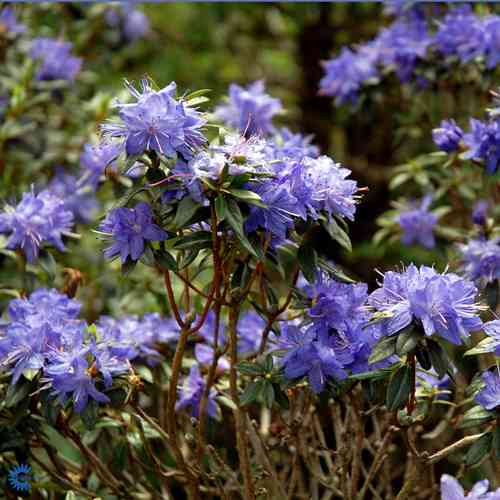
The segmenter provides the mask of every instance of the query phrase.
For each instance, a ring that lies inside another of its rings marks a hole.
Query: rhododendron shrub
[[[356,227],[367,188],[359,183],[349,166],[314,144],[314,138],[283,126],[286,104],[269,93],[263,80],[229,86],[228,95],[213,106],[207,90],[186,91],[174,82],[128,81],[111,95],[93,94],[85,59],[69,39],[32,32],[16,10],[5,6],[0,12],[3,66],[0,75],[6,86],[0,112],[4,124],[0,138],[5,198],[0,214],[2,318],[0,325],[0,468],[7,472],[18,463],[33,468],[32,491],[44,498],[275,498],[397,498],[499,498],[500,442],[500,324],[499,320],[500,230],[498,223],[498,121],[495,103],[466,128],[463,115],[443,116],[433,127],[416,123],[434,141],[436,150],[420,149],[420,156],[398,167],[390,186],[404,194],[378,221],[382,227],[373,237],[382,253],[395,245],[423,247],[433,262],[401,260],[399,267],[374,269],[371,283],[362,282],[355,266],[348,265],[353,246],[349,233]],[[336,105],[351,105],[359,99],[367,82],[376,87],[383,71],[394,71],[405,85],[438,53],[462,64],[482,63],[488,72],[497,64],[492,32],[496,16],[478,17],[470,8],[451,8],[436,24],[429,27],[426,9],[390,3],[389,9],[397,19],[371,42],[356,48],[344,48],[326,67],[321,91],[334,96]],[[95,12],[104,26],[118,31],[125,45],[155,35],[143,11],[112,4]],[[16,495],[4,478],[6,494]]]

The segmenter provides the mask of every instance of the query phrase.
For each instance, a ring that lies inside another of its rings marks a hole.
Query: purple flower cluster
[[[433,139],[438,148],[448,153],[454,152],[458,150],[461,141],[463,137],[463,132],[453,119],[448,120],[443,120],[438,128],[433,129],[432,134]]]
[[[253,311],[246,311],[240,318],[237,325],[238,337],[237,349],[240,357],[256,353],[260,345],[261,335],[265,326],[265,322],[258,314]],[[195,349],[195,356],[198,362],[202,365],[210,365],[214,359],[215,329],[215,314],[210,310],[202,327],[199,332],[204,341],[196,344]],[[226,322],[220,317],[219,324],[217,345],[220,350],[227,345]],[[221,357],[218,362],[218,369],[225,370],[229,368],[229,363],[226,358]]]
[[[474,224],[481,226],[485,226],[486,224],[489,206],[488,200],[480,199],[474,205],[472,212],[472,220]]]
[[[73,81],[80,70],[82,62],[81,58],[77,58],[71,54],[72,44],[68,42],[50,38],[35,38],[32,42],[30,55],[33,59],[40,62],[36,75],[36,79],[41,81],[64,80]]]
[[[98,204],[93,191],[88,185],[80,185],[76,176],[66,173],[64,169],[60,168],[56,168],[55,175],[50,182],[48,186],[49,191],[64,202],[64,209],[72,213],[76,222],[88,223],[92,220],[96,214],[98,208]]]
[[[41,245],[45,243],[53,245],[60,251],[64,251],[65,247],[62,238],[65,234],[70,232],[73,225],[73,213],[67,209],[64,201],[48,189],[36,194],[32,191],[23,194],[22,198],[17,206],[6,206],[0,216],[0,233],[11,233],[6,247],[10,249],[20,248],[29,262],[33,262],[37,259]]]
[[[312,388],[317,394],[323,390],[327,380],[338,381],[346,378],[349,373],[359,373],[383,366],[391,360],[369,366],[368,359],[372,348],[382,336],[379,326],[369,324],[370,315],[365,305],[368,294],[366,284],[343,284],[331,279],[321,272],[315,284],[306,286],[302,289],[312,302],[305,322],[301,324],[285,324],[282,328],[282,333],[277,339],[277,348],[285,353],[282,362],[287,379],[296,379],[306,375]]]
[[[484,238],[470,240],[467,244],[460,244],[459,248],[462,255],[464,273],[472,280],[487,283],[500,279],[500,237],[489,240]]]
[[[25,32],[26,28],[23,24],[19,23],[12,7],[5,7],[0,10],[0,35],[4,33],[16,34]]]
[[[400,9],[402,14],[389,27],[382,29],[374,39],[366,43],[358,45],[355,49],[343,48],[340,55],[324,63],[325,75],[320,83],[320,93],[333,96],[337,105],[349,102],[355,102],[362,86],[386,72],[394,70],[404,84],[414,76],[417,63],[432,57],[439,58],[446,66],[456,61],[467,63],[476,59],[482,59],[489,70],[495,67],[500,60],[500,39],[498,35],[500,24],[500,16],[490,15],[483,17],[477,16],[467,4],[451,9],[440,21],[428,23],[421,8]],[[432,26],[436,26],[435,30],[431,33]]]
[[[401,273],[390,271],[385,273],[381,286],[368,297],[368,304],[374,312],[374,318],[379,318],[383,333],[388,336],[396,334],[414,322],[420,324],[426,336],[437,335],[454,344],[458,345],[462,344],[462,339],[468,337],[470,332],[478,330],[482,327],[482,322],[479,316],[482,306],[476,302],[478,291],[472,282],[452,273],[438,273],[432,268],[425,266],[418,268],[412,264]]]
[[[145,361],[148,365],[153,365],[161,360],[161,355],[154,346],[158,344],[171,344],[176,342],[179,334],[179,327],[173,318],[163,318],[157,313],[147,313],[141,318],[135,315],[126,315],[118,319],[102,315],[96,324],[100,345],[105,346],[111,355],[121,359]]]
[[[485,323],[483,328],[486,335],[487,335],[486,344],[483,342],[482,348],[484,349],[484,352],[494,352],[496,356],[500,356],[500,320],[495,320]]]
[[[438,217],[428,210],[432,201],[432,196],[426,196],[421,200],[420,204],[413,203],[410,207],[400,213],[397,219],[400,226],[403,232],[401,239],[404,245],[410,245],[417,243],[429,249],[435,247],[434,227],[437,223]]]
[[[493,410],[500,407],[500,374],[496,368],[495,371],[485,371],[482,375],[483,388],[475,395],[475,401],[487,410]]]
[[[190,370],[189,376],[185,379],[183,384],[179,391],[179,397],[175,407],[176,411],[179,411],[186,408],[190,408],[192,417],[198,418],[202,396],[205,388],[205,383],[197,365],[193,365]],[[208,395],[207,406],[207,413],[211,418],[216,418],[218,413],[218,407],[215,399],[217,395],[217,392],[215,388],[211,387]]]
[[[110,122],[102,126],[103,132],[109,137],[123,140],[127,155],[132,156],[154,151],[167,157],[175,157],[178,153],[185,159],[190,159],[199,148],[206,143],[206,139],[201,130],[205,122],[200,113],[185,102],[175,99],[176,85],[174,81],[159,91],[154,90],[148,80],[143,80],[139,91],[126,81],[126,87],[136,102],[125,104],[117,104],[119,121]]]
[[[85,144],[82,152],[80,156],[80,163],[83,170],[82,181],[85,184],[89,184],[95,189],[104,173],[107,166],[112,165],[123,149],[120,144],[110,143],[103,142],[97,145],[93,145],[89,143]]]
[[[265,135],[273,132],[274,130],[272,123],[273,118],[282,111],[282,105],[280,100],[269,95],[265,91],[265,86],[263,81],[257,81],[244,88],[236,84],[230,84],[229,91],[228,103],[221,105],[215,109],[215,116],[228,126],[234,128],[247,137],[254,135]]]
[[[167,233],[153,222],[153,214],[150,205],[141,201],[133,208],[129,208],[121,207],[110,210],[106,217],[99,227],[100,231],[111,237],[112,245],[105,250],[105,256],[109,258],[119,255],[123,264],[129,258],[133,261],[137,261],[145,251],[145,241],[164,241],[167,237]]]
[[[463,156],[464,159],[473,159],[485,162],[486,169],[489,174],[493,174],[497,171],[500,160],[500,119],[493,119],[485,122],[475,119],[470,119],[470,132],[464,135],[464,144],[468,149]]]
[[[500,500],[500,488],[494,491],[489,492],[489,480],[481,480],[474,485],[471,491],[466,494],[463,488],[456,478],[446,474],[441,475],[441,500]]]
[[[93,333],[84,321],[78,319],[80,304],[55,290],[38,289],[26,299],[16,299],[11,301],[8,308],[10,320],[0,334],[0,368],[9,370],[12,375],[12,383],[16,384],[21,376],[32,379],[41,371],[42,382],[51,388],[52,393],[63,405],[70,398],[78,412],[83,411],[90,398],[99,402],[109,402],[109,398],[102,391],[111,387],[114,376],[129,372],[131,360],[140,359],[152,364],[160,359],[160,355],[153,347],[158,343],[168,343],[176,340],[178,331],[170,320],[161,318],[158,314],[146,314],[142,320],[136,317],[126,316],[121,321],[102,316]]]
[[[116,8],[111,8],[106,11],[105,15],[105,19],[108,25],[112,28],[120,28],[121,31],[125,39],[131,43],[146,37],[151,31],[149,19],[142,11],[135,9],[130,5],[125,4]]]
[[[357,99],[359,90],[364,83],[371,78],[375,78],[379,75],[376,69],[377,56],[373,51],[365,51],[355,52],[348,48],[343,48],[339,56],[323,63],[325,75],[320,82],[320,94],[326,95],[335,96],[335,103],[339,105],[349,102],[354,103]],[[369,55],[373,57],[366,57]]]

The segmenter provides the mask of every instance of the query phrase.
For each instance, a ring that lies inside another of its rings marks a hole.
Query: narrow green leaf
[[[370,365],[383,360],[396,353],[396,348],[397,336],[391,336],[389,337],[385,337],[377,343],[373,349],[368,361]]]
[[[200,205],[193,200],[190,196],[186,196],[178,203],[176,214],[174,220],[174,225],[179,229],[183,227],[188,224],[195,214]]]
[[[188,235],[177,238],[173,245],[175,249],[182,250],[189,250],[193,248],[197,248],[199,250],[203,248],[210,248],[212,245],[212,236],[210,232],[206,231],[198,231]]]
[[[338,243],[342,247],[346,250],[350,252],[352,251],[352,245],[349,237],[345,230],[339,225],[335,218],[331,217],[329,221],[322,221],[322,224],[332,239]]]
[[[237,370],[246,375],[255,376],[262,375],[266,372],[265,371],[264,367],[258,363],[254,363],[245,361],[238,363],[237,368]]]
[[[266,205],[262,201],[261,197],[256,193],[249,190],[231,188],[227,190],[231,195],[244,201],[247,203],[259,206],[259,207],[266,208]]]
[[[244,222],[242,214],[237,202],[233,199],[229,199],[227,202],[226,220],[234,231],[238,239],[241,244],[249,253],[258,258],[258,255],[245,234],[243,226]]]
[[[403,356],[411,352],[416,348],[421,337],[418,332],[414,327],[414,325],[410,325],[398,333],[396,337],[396,345],[395,350],[398,355]]]
[[[216,198],[215,203],[215,208],[217,217],[220,222],[222,222],[226,217],[227,208],[227,204],[225,198],[221,195],[220,195]]]
[[[317,270],[318,264],[317,253],[311,245],[306,244],[302,244],[299,248],[297,254],[298,263],[301,270],[307,280],[312,284],[316,279]]]
[[[431,362],[439,377],[442,378],[448,371],[452,364],[446,353],[439,343],[431,339],[427,339],[426,343]]]
[[[492,447],[493,435],[491,432],[489,432],[482,435],[469,449],[465,457],[465,462],[467,466],[471,466],[476,464],[480,462],[490,451]]]
[[[275,393],[274,388],[272,383],[268,381],[263,382],[263,387],[261,391],[261,399],[263,403],[266,407],[271,408],[275,400]]]
[[[395,410],[401,408],[405,405],[409,398],[411,390],[411,370],[409,366],[403,365],[392,375],[387,389],[386,398],[386,405],[389,410]]]
[[[153,252],[156,263],[162,268],[174,271],[177,271],[177,263],[175,259],[169,252],[164,249],[160,249]]]
[[[248,405],[256,400],[262,387],[262,381],[251,381],[246,387],[240,399],[240,405]]]

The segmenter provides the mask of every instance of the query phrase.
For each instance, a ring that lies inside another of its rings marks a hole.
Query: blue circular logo
[[[33,479],[32,474],[32,470],[30,466],[26,464],[21,464],[11,469],[8,474],[8,481],[12,488],[20,492],[25,492],[30,491],[31,487],[30,481]]]

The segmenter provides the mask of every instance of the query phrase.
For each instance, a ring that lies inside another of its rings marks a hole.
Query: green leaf
[[[298,263],[301,270],[308,282],[313,283],[315,282],[316,278],[318,262],[317,253],[311,245],[306,244],[302,244],[299,248],[297,254]]]
[[[10,408],[14,407],[27,397],[30,391],[31,384],[26,381],[21,380],[14,385],[11,384],[8,386],[7,393],[4,400],[4,405],[6,408]]]
[[[493,451],[495,455],[495,460],[500,460],[500,425],[497,424],[496,428],[493,432],[493,444],[492,442],[493,447]]]
[[[211,248],[212,244],[212,236],[210,232],[206,231],[198,231],[188,235],[177,238],[173,245],[175,249],[182,250],[190,250],[194,248],[198,250],[205,248]]]
[[[123,276],[127,276],[134,270],[137,265],[137,261],[133,261],[129,257],[125,262],[121,264],[121,272]]]
[[[51,252],[45,251],[40,254],[39,261],[40,267],[44,270],[47,275],[48,279],[50,283],[54,282],[56,276],[57,268],[57,264]]]
[[[270,373],[273,369],[274,362],[273,361],[273,356],[270,354],[268,354],[265,359],[264,364],[264,368],[267,373]]]
[[[465,462],[467,466],[471,466],[476,464],[480,462],[490,451],[492,447],[493,435],[491,432],[489,432],[482,435],[469,449],[465,457]]]
[[[500,286],[497,280],[493,282],[486,285],[485,289],[485,293],[486,301],[491,310],[495,311],[499,303],[500,299]]]
[[[231,195],[244,201],[247,203],[255,205],[264,208],[268,207],[262,201],[261,197],[256,193],[250,190],[242,189],[231,188],[227,190]]]
[[[98,404],[94,399],[89,399],[88,403],[84,410],[81,414],[81,418],[87,430],[92,430],[95,426],[98,416]]]
[[[495,351],[497,343],[492,337],[487,337],[482,340],[473,348],[465,352],[464,356],[476,355],[488,353]]]
[[[448,356],[444,350],[439,343],[431,339],[427,339],[426,342],[428,351],[432,365],[436,371],[440,379],[447,373],[449,369],[452,365],[450,360]]]
[[[261,364],[244,361],[237,364],[237,370],[246,375],[255,376],[263,375],[266,370]]]
[[[163,249],[153,251],[154,258],[159,267],[163,269],[169,269],[167,270],[177,271],[177,263],[174,257],[167,250]]]
[[[396,344],[395,351],[399,356],[403,356],[409,353],[415,349],[420,341],[421,337],[415,327],[411,324],[406,328],[402,330],[397,334],[396,339]]]
[[[432,366],[432,362],[429,353],[427,349],[421,346],[419,346],[416,351],[416,357],[421,366],[424,370],[431,370]]]
[[[281,388],[278,384],[273,384],[274,389],[275,393],[275,399],[277,403],[281,408],[286,410],[289,409],[290,404],[288,398],[286,394]]]
[[[262,381],[251,381],[246,387],[240,399],[240,405],[247,405],[255,401],[259,395],[262,387]]]
[[[241,244],[249,253],[258,258],[258,255],[245,234],[243,226],[244,222],[242,214],[237,202],[233,199],[229,199],[227,202],[226,220],[234,231],[238,239]]]
[[[227,204],[225,198],[221,195],[220,195],[216,198],[215,203],[215,208],[217,217],[220,222],[224,220],[226,218],[227,208]]]
[[[176,214],[173,222],[176,227],[180,229],[188,224],[195,214],[200,205],[193,200],[190,196],[186,196],[178,203]]]
[[[491,412],[478,405],[474,406],[464,413],[463,417],[460,422],[458,428],[466,428],[479,425],[487,422],[494,419],[495,415]]]
[[[321,222],[323,226],[326,230],[332,239],[338,243],[342,247],[349,252],[352,252],[352,245],[349,237],[345,230],[339,225],[335,218],[331,217],[329,221],[323,221]]]
[[[275,400],[275,393],[274,388],[272,383],[268,381],[265,381],[261,390],[261,399],[263,403],[266,407],[271,408]]]
[[[369,364],[373,364],[383,360],[396,353],[396,348],[397,336],[391,336],[389,337],[385,337],[375,345],[370,356],[368,360]]]
[[[386,398],[386,407],[390,410],[395,410],[403,407],[409,399],[411,391],[411,381],[412,373],[410,367],[406,365],[403,365],[392,375],[387,389]]]

